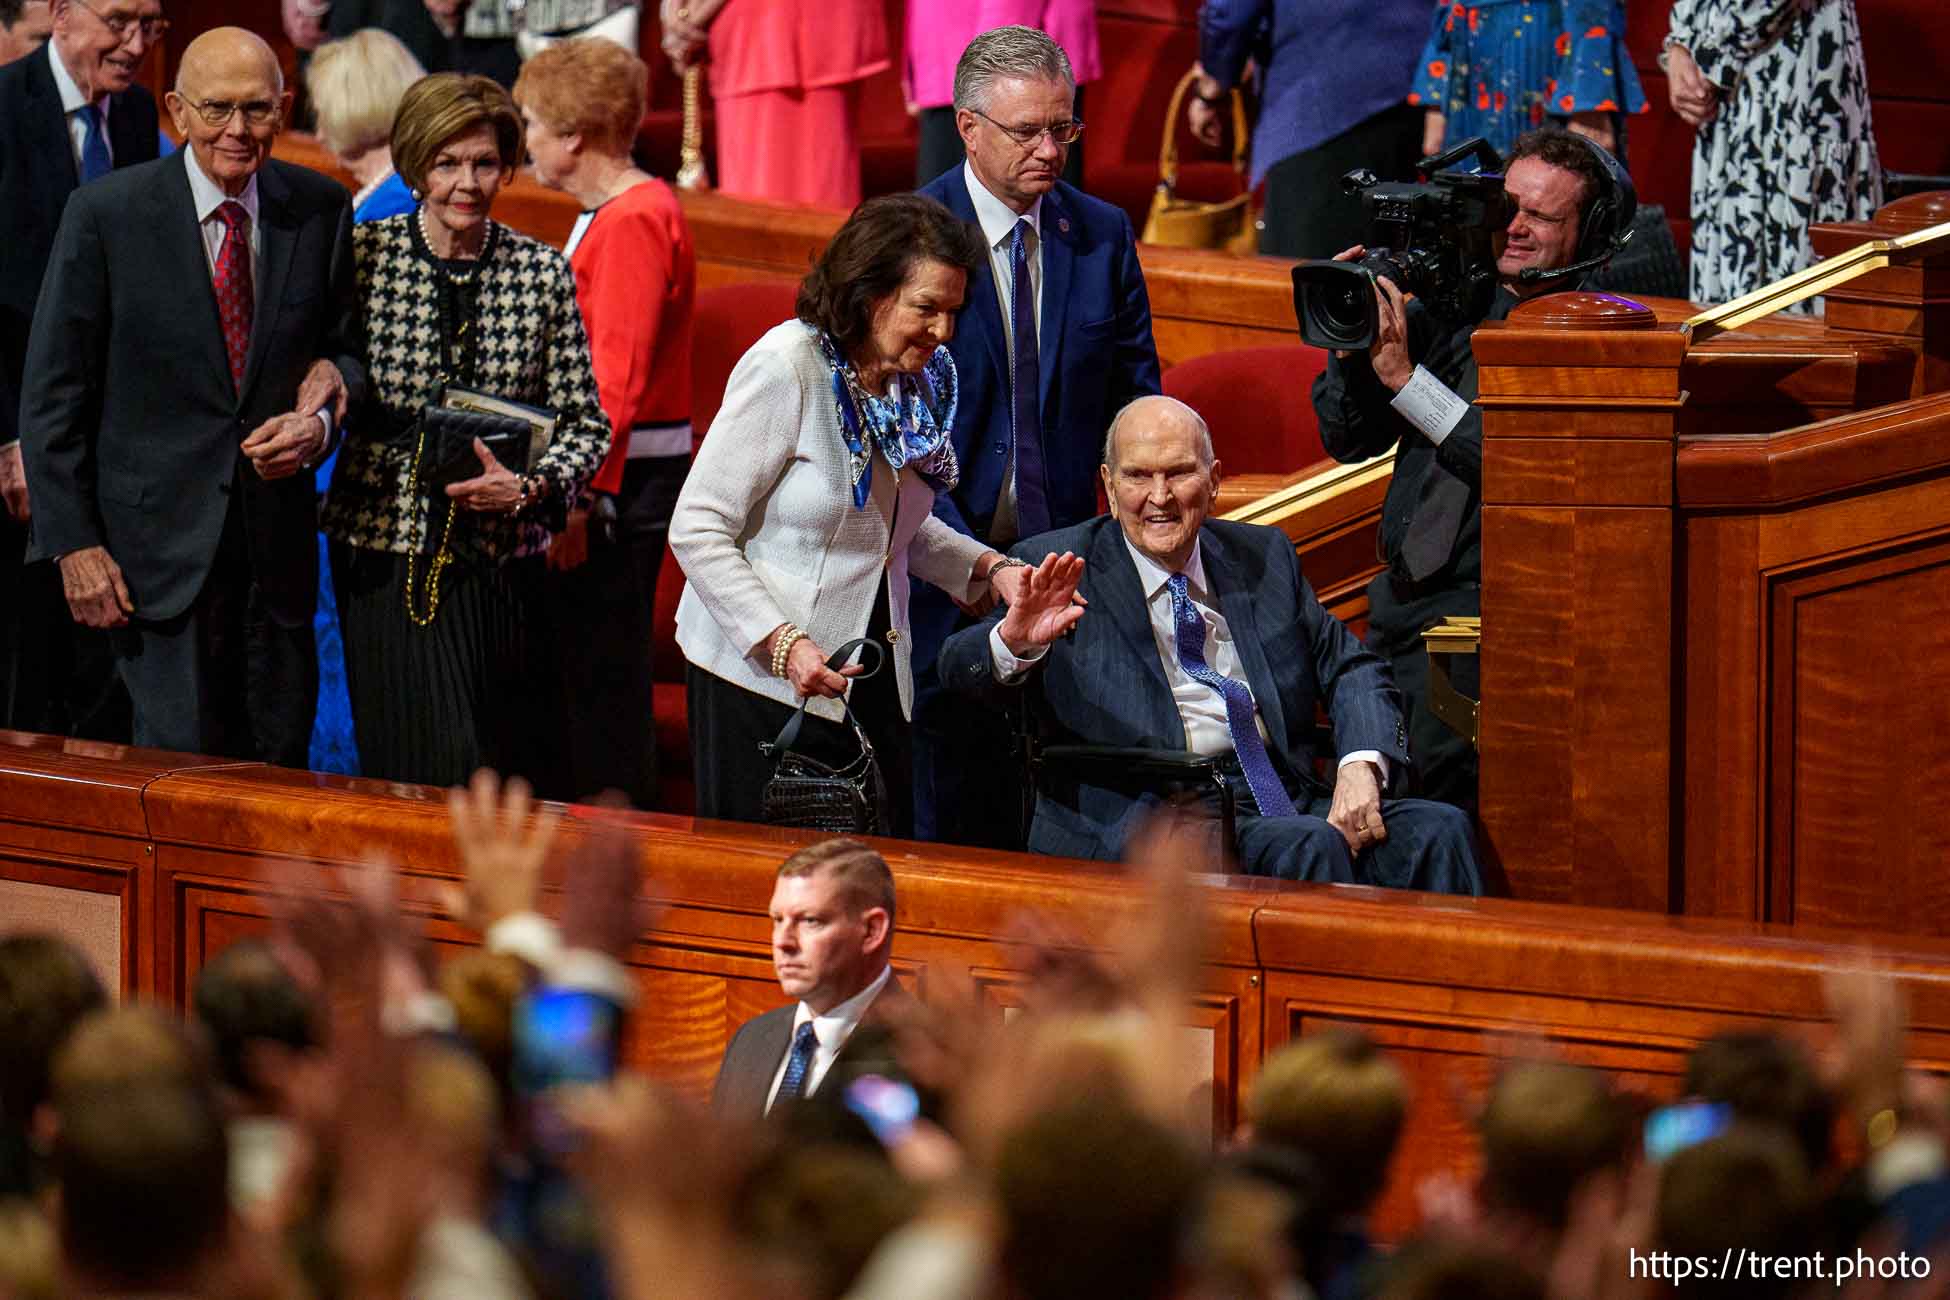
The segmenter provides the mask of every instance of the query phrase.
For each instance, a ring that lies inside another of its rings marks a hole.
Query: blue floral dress
[[[1501,153],[1507,153],[1519,134],[1550,122],[1561,123],[1577,112],[1609,112],[1625,115],[1646,112],[1646,100],[1625,44],[1625,13],[1620,0],[1440,0],[1407,102],[1442,112],[1447,121],[1445,146],[1481,134]]]

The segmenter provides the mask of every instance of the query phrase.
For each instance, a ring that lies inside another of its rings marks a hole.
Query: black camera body
[[[1511,207],[1503,187],[1503,160],[1483,138],[1476,137],[1418,164],[1427,182],[1380,182],[1370,170],[1356,170],[1343,178],[1344,189],[1362,196],[1369,232],[1364,256],[1355,261],[1304,260],[1292,270],[1295,307],[1301,337],[1309,346],[1358,351],[1372,346],[1379,326],[1374,280],[1383,275],[1445,319],[1464,323],[1488,312],[1498,283],[1494,240],[1510,225]],[[1440,170],[1474,154],[1481,170],[1471,173]]]

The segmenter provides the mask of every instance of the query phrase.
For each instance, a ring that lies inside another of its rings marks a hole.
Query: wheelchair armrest
[[[1113,769],[1126,780],[1163,779],[1210,779],[1219,777],[1218,759],[1185,750],[1158,750],[1145,748],[1075,744],[1041,746],[1037,751],[1038,761],[1045,767],[1071,769]]]

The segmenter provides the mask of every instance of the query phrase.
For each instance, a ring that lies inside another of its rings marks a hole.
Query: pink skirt
[[[860,82],[806,90],[789,88],[715,97],[718,187],[724,193],[745,198],[817,205],[849,211],[860,203],[862,186],[857,124]]]

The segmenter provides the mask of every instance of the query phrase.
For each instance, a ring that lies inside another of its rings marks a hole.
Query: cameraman
[[[1313,391],[1324,449],[1338,461],[1355,462],[1398,448],[1380,527],[1380,545],[1388,568],[1370,584],[1369,647],[1390,660],[1409,709],[1410,748],[1420,780],[1416,793],[1476,812],[1477,767],[1474,747],[1428,711],[1428,662],[1419,634],[1448,615],[1476,616],[1480,610],[1482,428],[1476,408],[1477,369],[1469,341],[1480,320],[1450,321],[1437,318],[1386,278],[1376,279],[1380,326],[1374,344],[1365,351],[1335,351]],[[1615,182],[1587,143],[1561,130],[1545,128],[1520,137],[1505,164],[1504,188],[1514,213],[1497,245],[1498,290],[1483,320],[1502,320],[1524,298],[1579,287],[1576,275],[1523,281],[1521,271],[1562,269],[1579,260],[1580,235],[1597,197],[1612,191]],[[1466,696],[1477,698],[1476,660],[1466,656],[1455,659],[1453,685]],[[1357,245],[1335,260],[1357,260],[1366,250]]]

